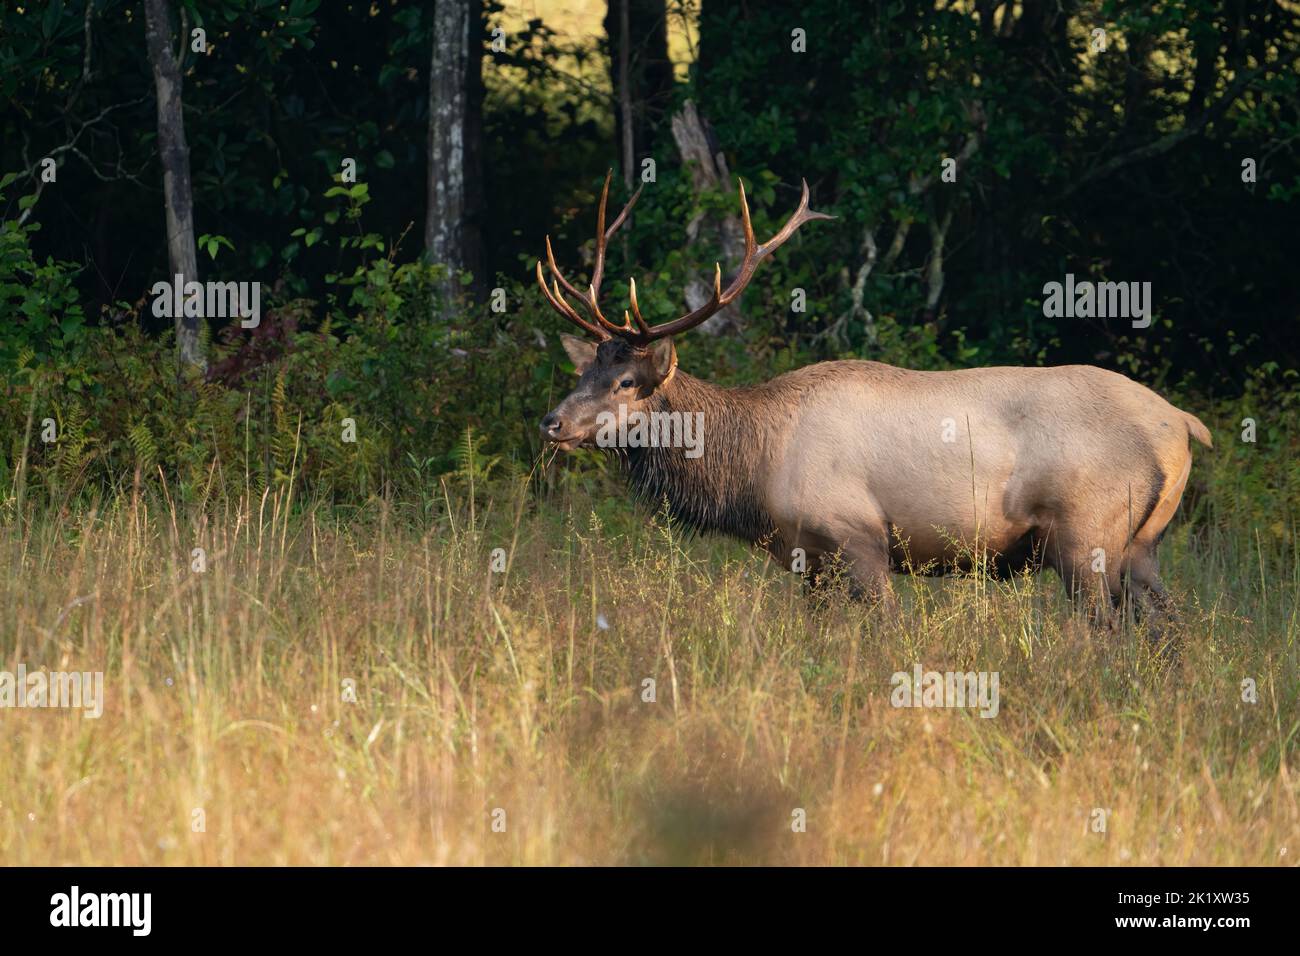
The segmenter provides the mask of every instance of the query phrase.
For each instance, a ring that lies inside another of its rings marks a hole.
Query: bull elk
[[[831,361],[810,365],[758,385],[726,389],[681,371],[672,337],[692,329],[740,296],[759,265],[808,221],[834,218],[811,210],[806,181],[796,211],[768,243],[756,244],[742,182],[739,199],[745,238],[744,262],[725,288],[717,265],[710,300],[686,315],[652,327],[641,317],[634,280],[630,282],[630,309],[618,323],[606,317],[599,301],[606,246],[639,198],[640,189],[606,229],[607,177],[598,212],[594,265],[585,294],[560,272],[547,237],[548,286],[539,260],[536,277],[551,306],[591,337],[561,336],[579,376],[576,388],[540,422],[545,440],[562,450],[596,445],[601,423],[616,415],[676,412],[702,416],[702,448],[692,457],[685,449],[651,442],[618,449],[634,490],[646,499],[667,501],[671,515],[699,531],[725,533],[762,546],[789,568],[799,554],[812,577],[838,553],[855,594],[894,603],[889,572],[946,573],[971,567],[973,554],[996,575],[1051,566],[1074,597],[1082,597],[1107,620],[1126,594],[1139,612],[1174,613],[1159,575],[1157,546],[1183,495],[1191,466],[1189,436],[1210,447],[1212,436],[1201,421],[1121,374],[1090,366],[985,368],[954,371],[912,371],[872,361]]]

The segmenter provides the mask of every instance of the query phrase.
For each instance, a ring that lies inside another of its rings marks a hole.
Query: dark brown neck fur
[[[702,456],[687,459],[684,447],[627,448],[623,456],[633,490],[651,507],[658,507],[666,497],[671,516],[698,531],[726,533],[752,543],[770,537],[775,529],[754,483],[760,456],[764,454],[768,428],[762,423],[762,402],[756,400],[764,388],[722,388],[679,371],[649,400],[646,411],[703,413]]]

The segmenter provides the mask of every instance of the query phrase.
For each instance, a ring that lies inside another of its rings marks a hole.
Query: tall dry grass
[[[1096,635],[1070,613],[1056,579],[903,581],[904,614],[890,621],[846,600],[810,601],[795,577],[726,542],[683,538],[667,523],[569,489],[541,496],[500,484],[490,491],[442,488],[417,506],[378,501],[352,511],[293,501],[287,492],[184,507],[163,494],[126,493],[93,506],[10,519],[0,529],[0,669],[104,670],[106,707],[98,721],[71,710],[0,710],[0,862],[11,864],[541,864],[611,863],[982,864],[1291,864],[1300,856],[1297,792],[1297,563],[1288,540],[1230,528],[1176,526],[1163,548],[1168,578],[1185,609],[1178,656],[1156,654],[1138,631]],[[1000,672],[1000,713],[988,720],[967,709],[894,709],[890,676],[919,662],[927,669]],[[193,548],[206,550],[206,572],[191,570]],[[507,570],[492,571],[493,548],[505,549]],[[1243,679],[1256,683],[1257,703],[1243,701]],[[643,701],[645,679],[655,680],[655,702]],[[345,681],[355,681],[356,703],[343,700]],[[802,808],[807,832],[791,826]]]

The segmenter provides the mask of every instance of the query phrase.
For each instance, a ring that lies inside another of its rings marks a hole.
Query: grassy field
[[[887,621],[846,600],[809,601],[796,577],[725,541],[689,539],[585,477],[541,486],[435,487],[418,503],[377,501],[348,513],[277,492],[179,506],[163,492],[125,492],[99,505],[44,511],[0,525],[0,669],[104,671],[105,708],[98,720],[71,709],[0,709],[0,862],[7,864],[1215,864],[1292,865],[1300,855],[1297,791],[1297,568],[1293,517],[1280,515],[1273,529],[1235,525],[1201,501],[1199,521],[1175,523],[1163,549],[1166,577],[1184,607],[1179,654],[1156,654],[1139,632],[1095,633],[1069,612],[1056,579],[901,581],[903,619]],[[1000,712],[987,720],[970,709],[903,709],[890,706],[891,674],[923,668],[1000,673]],[[493,571],[495,547],[504,549],[505,571]],[[1257,687],[1255,702],[1243,700],[1244,678]]]

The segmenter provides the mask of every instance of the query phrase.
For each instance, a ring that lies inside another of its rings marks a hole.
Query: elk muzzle
[[[562,406],[547,414],[541,421],[539,426],[543,436],[546,441],[565,451],[571,451],[582,443],[583,435],[579,433],[567,434],[565,418],[561,416]]]

